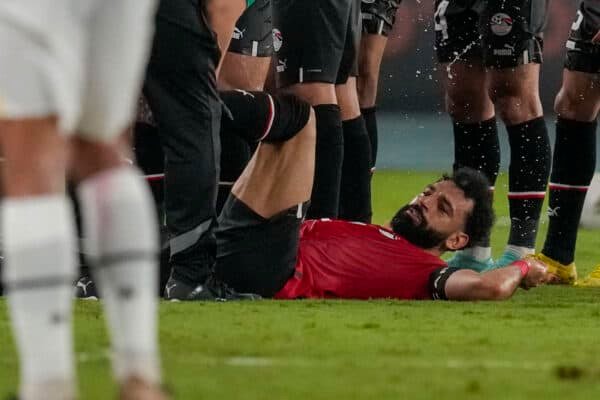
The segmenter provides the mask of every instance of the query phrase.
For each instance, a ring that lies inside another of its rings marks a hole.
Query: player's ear
[[[469,235],[461,231],[457,231],[452,234],[446,239],[445,243],[445,247],[450,251],[454,251],[462,249],[468,245],[470,240]]]

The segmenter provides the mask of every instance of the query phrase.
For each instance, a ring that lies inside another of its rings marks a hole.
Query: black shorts
[[[255,293],[265,297],[272,297],[280,290],[294,273],[299,243],[299,229],[304,219],[306,204],[293,207],[268,219],[263,218],[234,196],[230,195],[218,219],[219,225],[216,231],[217,243],[217,252],[216,275],[233,288],[241,292]]]
[[[568,39],[566,43],[567,51],[565,58],[565,68],[569,70],[590,73],[600,73],[600,45],[591,43],[591,40],[600,29],[600,5],[598,1],[593,1],[583,0],[580,5]]]
[[[547,18],[548,0],[435,0],[435,47],[438,61],[444,63],[481,58],[486,67],[502,69],[532,63],[542,63],[543,31]]]
[[[360,41],[360,13],[359,0],[273,0],[274,31],[274,47],[276,58],[276,67],[277,87],[283,87],[304,82],[321,82],[344,85],[350,76],[358,76],[357,60]]]
[[[397,11],[402,0],[362,0],[361,4],[362,24],[362,33],[369,34],[382,35],[387,37],[392,30],[395,22]]]
[[[272,14],[272,9],[271,0],[258,0],[248,7],[237,21],[228,51],[234,53],[250,56],[259,57],[271,57],[273,53]]]

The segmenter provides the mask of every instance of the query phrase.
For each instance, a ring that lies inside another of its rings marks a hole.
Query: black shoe
[[[195,287],[181,281],[177,280],[170,276],[165,286],[164,291],[164,299],[172,301],[179,301],[186,300],[189,294],[193,291]]]
[[[173,301],[230,301],[259,300],[263,298],[257,294],[247,293],[238,293],[223,282],[212,276],[206,280],[204,284],[194,287],[170,277],[165,287],[165,299]]]
[[[98,300],[99,297],[97,289],[93,280],[88,275],[84,275],[77,281],[75,287],[74,294],[76,298],[91,300]]]

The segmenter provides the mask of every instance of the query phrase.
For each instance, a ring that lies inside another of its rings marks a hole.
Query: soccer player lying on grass
[[[494,218],[488,191],[489,184],[483,175],[471,169],[459,169],[452,177],[445,177],[430,185],[409,204],[401,208],[390,222],[390,229],[370,224],[332,220],[304,220],[313,182],[315,155],[315,130],[303,129],[291,139],[278,143],[262,143],[236,183],[221,213],[217,230],[217,257],[216,274],[236,290],[281,299],[312,298],[337,298],[360,299],[376,298],[478,300],[498,300],[510,298],[518,287],[530,288],[546,282],[549,277],[543,264],[538,261],[526,259],[489,272],[478,273],[471,270],[448,267],[440,257],[445,252],[465,248],[470,242],[488,234]]]

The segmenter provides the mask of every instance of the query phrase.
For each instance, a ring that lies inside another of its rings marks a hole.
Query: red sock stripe
[[[508,194],[508,198],[511,199],[543,199],[545,196],[545,192],[509,192]]]
[[[156,174],[146,175],[143,177],[147,180],[145,181],[151,182],[156,181],[163,180],[165,176],[163,172],[162,174]]]
[[[577,185],[568,185],[566,184],[552,183],[553,182],[549,183],[549,189],[552,190],[563,190],[576,191],[585,192],[588,190],[589,186]]]

